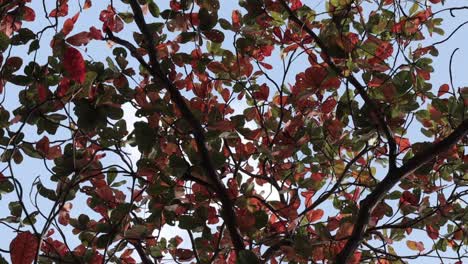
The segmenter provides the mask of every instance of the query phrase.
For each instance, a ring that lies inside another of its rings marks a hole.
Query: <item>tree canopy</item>
[[[431,260],[461,264],[468,259],[468,178],[466,162],[468,88],[454,83],[467,80],[453,74],[452,63],[463,44],[454,49],[444,47],[467,22],[451,25],[445,20],[466,15],[468,7],[444,0],[327,0],[321,1],[287,0],[172,0],[168,1],[146,0],[0,0],[0,149],[0,191],[2,207],[0,233],[6,237],[0,244],[1,263],[71,263],[328,263],[401,263]],[[448,65],[436,66],[434,61],[443,56],[450,58]]]

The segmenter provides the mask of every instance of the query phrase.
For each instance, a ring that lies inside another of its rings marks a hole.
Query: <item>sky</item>
[[[434,89],[445,83],[449,83],[449,73],[448,68],[450,56],[455,49],[459,49],[453,59],[452,71],[454,77],[453,82],[455,87],[462,87],[468,84],[467,62],[468,54],[468,26],[462,28],[446,42],[438,46],[440,54],[435,60],[433,65],[436,70],[432,74],[432,81]],[[21,180],[26,194],[37,175],[47,184],[49,173],[45,171],[42,161],[37,161],[26,158],[23,163],[14,167],[15,173]],[[441,16],[444,20],[443,28],[446,32],[445,36],[436,36],[426,40],[423,45],[434,43],[445,38],[459,25],[465,21],[465,17],[468,17],[468,10],[454,11],[455,17],[451,17],[448,12]],[[90,27],[89,21],[97,21],[98,12],[107,1],[95,1],[93,8],[82,13],[71,35],[77,33]],[[103,43],[97,42],[92,42],[85,48],[80,48],[86,55],[100,62],[108,56],[112,58],[112,49]],[[17,104],[17,93],[20,88],[8,85],[6,89],[4,105],[6,109],[13,109]],[[238,9],[237,1],[221,0],[220,17],[230,18],[232,9]],[[15,234],[11,232],[3,232],[3,227],[0,227],[0,232],[3,238],[0,242],[0,249],[8,249],[8,245]],[[286,81],[294,82],[295,74],[303,70],[303,62],[293,64],[291,72]],[[425,140],[417,128],[411,129],[408,136],[412,141]],[[42,3],[38,0],[33,0],[31,5],[39,17],[42,15]],[[324,1],[309,1],[305,0],[304,3],[319,10],[324,8]],[[44,47],[38,55],[38,61],[45,61],[50,52],[48,47]],[[126,108],[126,116],[129,128],[135,120],[131,108]],[[76,203],[71,215],[77,215],[82,212],[86,212],[90,210]],[[466,5],[466,0],[446,0],[447,6],[457,6]],[[46,24],[36,23],[25,23],[24,26],[33,29],[41,29]],[[27,128],[27,136],[32,141],[41,138],[34,135],[35,129]],[[12,53],[22,57],[25,56],[25,49],[15,48]],[[278,67],[271,71],[272,76],[282,76],[282,69]],[[181,231],[175,228],[170,228],[165,231],[167,236]],[[246,102],[242,102],[234,106],[240,113]],[[273,66],[282,63],[274,55],[275,59],[269,60]],[[425,264],[438,263],[437,259],[424,259]],[[5,207],[11,197],[6,196],[0,202]],[[70,10],[76,10],[76,1],[70,1]],[[44,39],[50,38],[54,32],[50,30],[44,35]],[[132,152],[137,160],[138,156],[136,149],[128,149]],[[114,1],[120,12],[125,10],[125,6],[122,10],[119,6],[119,1]],[[51,204],[44,201],[42,205],[46,209]],[[163,6],[167,5],[167,1],[156,1]],[[126,26],[126,32],[137,29]],[[426,234],[421,234],[421,239],[425,239]],[[191,247],[188,243],[183,246]],[[408,255],[414,252],[407,251]],[[184,233],[179,236],[186,237]],[[49,41],[43,41],[46,45]],[[4,216],[0,212],[0,217]]]

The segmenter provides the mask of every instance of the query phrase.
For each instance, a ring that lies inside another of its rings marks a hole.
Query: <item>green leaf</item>
[[[179,228],[188,230],[192,230],[200,226],[200,224],[195,217],[187,215],[183,215],[179,217]]]
[[[110,167],[107,173],[107,183],[108,185],[112,184],[112,183],[115,179],[116,178],[118,173],[117,174],[117,169],[112,167],[111,169]]]
[[[21,217],[22,212],[22,208],[20,202],[16,201],[12,202],[10,202],[8,206],[9,210],[10,210],[10,214],[17,217]]]
[[[256,254],[249,250],[243,250],[239,252],[238,259],[236,260],[236,264],[259,264],[260,262]]]
[[[150,2],[149,0],[148,7],[150,12],[152,16],[157,18],[158,17],[160,16],[160,10],[158,6],[154,3],[155,2],[151,0]]]
[[[9,193],[13,191],[14,190],[14,186],[13,185],[9,180],[5,179],[0,179],[0,195],[4,193]]]
[[[38,192],[40,195],[53,201],[55,201],[57,200],[57,196],[55,192],[56,191],[54,191],[43,186],[44,185],[40,182],[37,183],[37,188]]]
[[[29,47],[28,54],[30,54],[35,51],[39,49],[40,47],[40,43],[38,39],[36,39],[32,42],[31,43]]]
[[[200,8],[199,13],[200,24],[199,25],[200,30],[204,31],[209,30],[210,30],[216,25],[218,21],[218,17],[216,13],[211,13],[205,8]]]
[[[140,121],[135,123],[134,122],[134,126],[135,140],[137,144],[138,148],[141,153],[147,153],[151,151],[155,143],[156,137],[156,131],[153,129],[149,127],[148,123]]]
[[[4,32],[0,31],[0,49],[1,51],[5,51],[8,47],[10,44],[10,40],[9,38]]]
[[[258,229],[260,229],[266,226],[268,222],[268,215],[265,211],[261,210],[260,211],[256,211],[254,214],[255,220],[255,227]]]

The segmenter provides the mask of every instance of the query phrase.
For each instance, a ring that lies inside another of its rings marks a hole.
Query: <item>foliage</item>
[[[1,156],[0,193],[6,213],[1,216],[2,232],[13,234],[8,252],[13,263],[158,263],[169,258],[177,262],[216,263],[318,263],[397,263],[423,257],[449,258],[460,263],[467,259],[467,183],[466,150],[468,87],[454,87],[451,64],[456,50],[450,55],[450,80],[434,80],[433,59],[446,50],[437,49],[458,32],[463,23],[439,42],[432,41],[444,33],[443,17],[460,13],[468,7],[446,6],[443,0],[392,1],[328,0],[318,5],[299,0],[244,0],[237,2],[213,0],[168,0],[75,1],[0,0],[0,91],[4,97],[0,111],[0,134]]]

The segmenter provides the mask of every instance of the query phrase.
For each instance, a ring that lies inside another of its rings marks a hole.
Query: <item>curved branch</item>
[[[372,211],[390,190],[400,181],[412,173],[423,165],[449,149],[468,134],[468,119],[462,122],[449,136],[437,143],[435,143],[422,152],[409,159],[404,165],[399,168],[389,171],[385,177],[376,187],[360,204],[360,209],[357,217],[355,221],[353,232],[342,251],[338,255],[336,259],[336,263],[345,263],[354,252],[361,242],[364,237]]]

